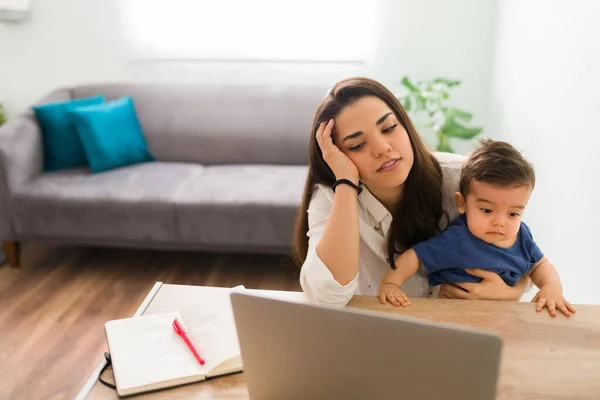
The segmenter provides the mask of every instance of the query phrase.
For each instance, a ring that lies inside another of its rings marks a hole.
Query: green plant
[[[459,85],[461,81],[441,78],[413,83],[408,77],[404,76],[401,81],[407,92],[396,96],[419,126],[418,116],[425,114],[427,118],[423,124],[432,129],[438,140],[436,150],[453,153],[454,151],[450,144],[450,138],[457,138],[466,140],[474,138],[483,130],[479,127],[469,127],[464,125],[472,120],[472,113],[448,106],[447,102],[450,96],[450,90]]]
[[[4,124],[6,122],[7,118],[5,111],[1,103],[0,105],[0,125]]]

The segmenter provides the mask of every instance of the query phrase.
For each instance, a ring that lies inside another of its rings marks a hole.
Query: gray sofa
[[[48,241],[69,244],[211,251],[228,251],[288,253],[291,248],[293,226],[307,173],[308,145],[311,123],[317,106],[327,89],[322,87],[220,87],[183,84],[107,84],[81,86],[56,90],[38,104],[105,94],[107,101],[131,94],[150,150],[157,161],[91,175],[86,167],[48,173],[43,171],[42,135],[34,114],[30,110],[0,127],[0,235],[10,263],[15,266],[19,264],[19,243],[27,241]]]

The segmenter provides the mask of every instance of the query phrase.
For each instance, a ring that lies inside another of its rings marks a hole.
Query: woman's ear
[[[454,195],[455,200],[457,204],[459,213],[463,215],[466,211],[465,200],[461,193],[457,192],[455,192]]]

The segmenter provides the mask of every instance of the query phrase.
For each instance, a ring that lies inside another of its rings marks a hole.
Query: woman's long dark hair
[[[324,160],[315,137],[319,124],[336,117],[343,108],[365,96],[376,96],[388,105],[408,133],[414,155],[414,163],[404,184],[403,197],[392,214],[393,220],[388,237],[388,256],[390,264],[394,269],[394,255],[407,249],[419,242],[432,237],[439,232],[439,222],[444,214],[442,207],[442,172],[439,163],[427,148],[415,129],[405,110],[395,96],[379,82],[366,78],[357,77],[345,79],[337,83],[322,100],[317,109],[310,134],[309,151],[309,169],[302,202],[296,219],[294,233],[294,259],[298,266],[302,265],[306,259],[308,248],[308,217],[307,210],[314,193],[316,183],[331,186],[335,181],[335,176]]]

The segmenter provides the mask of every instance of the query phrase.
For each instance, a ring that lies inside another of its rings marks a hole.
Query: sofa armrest
[[[43,170],[43,147],[41,130],[32,110],[28,110],[18,116],[10,119],[0,127],[0,240],[11,240],[15,238],[10,219],[10,199],[16,188],[38,175]],[[69,100],[71,96],[68,89],[59,89],[40,100],[37,104]]]

